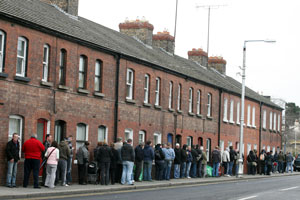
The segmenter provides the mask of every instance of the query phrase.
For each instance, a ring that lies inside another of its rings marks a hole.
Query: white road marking
[[[258,197],[256,196],[251,196],[247,197],[239,199],[237,200],[246,200]]]
[[[285,191],[295,189],[299,187],[300,186],[295,186],[297,187],[293,187],[282,189],[281,190],[281,191]]]

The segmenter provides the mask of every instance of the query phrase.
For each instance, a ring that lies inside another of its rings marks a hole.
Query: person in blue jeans
[[[221,160],[221,154],[219,150],[219,148],[220,147],[216,146],[212,153],[213,170],[212,175],[214,177],[218,177],[219,175],[219,168]]]
[[[174,165],[174,178],[176,179],[180,178],[180,173],[181,157],[181,153],[180,144],[178,143],[177,142],[174,150],[175,154]]]
[[[129,185],[134,185],[132,179],[132,174],[134,163],[135,158],[134,151],[132,145],[132,139],[128,139],[126,144],[123,145],[121,149],[121,155],[123,167],[121,182],[122,186],[123,185],[126,183]]]
[[[191,150],[192,158],[193,158],[192,162],[191,171],[191,176],[192,178],[196,178],[197,174],[197,158],[199,154],[198,153],[194,146],[192,146]]]
[[[188,146],[187,155],[186,170],[186,178],[191,178],[190,175],[190,171],[193,159],[191,151],[191,148],[192,147]]]
[[[287,162],[286,166],[287,164],[286,169],[286,173],[290,172],[289,171],[290,168],[292,174],[293,172],[293,168],[292,163],[294,159],[293,158],[292,154],[289,152],[288,153],[286,157],[286,164]]]
[[[186,176],[186,169],[187,159],[188,153],[186,147],[187,149],[187,145],[185,144],[184,144],[181,150],[181,170],[180,168],[181,175],[180,173],[180,178],[185,178]]]
[[[9,141],[6,146],[6,153],[8,165],[7,176],[6,182],[6,186],[11,188],[12,187],[16,187],[16,181],[17,169],[17,165],[20,159],[19,154],[20,149],[20,145],[18,139],[19,137],[17,133],[14,133],[12,136],[12,140]]]
[[[175,153],[173,149],[171,148],[171,144],[169,143],[167,143],[167,146],[164,150],[163,148],[163,152],[165,157],[165,167],[166,171],[165,176],[165,180],[170,180],[170,174],[173,160],[175,159]]]
[[[152,175],[151,177],[152,167],[152,163],[154,159],[154,151],[152,147],[151,148],[152,143],[151,141],[147,141],[145,146],[143,150],[144,161],[143,176],[144,174],[143,179],[145,181],[152,181]]]

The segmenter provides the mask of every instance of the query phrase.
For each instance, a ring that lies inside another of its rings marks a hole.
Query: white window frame
[[[267,113],[266,110],[263,110],[263,129],[266,129],[266,119],[267,115],[266,117]]]
[[[273,145],[272,150],[273,154],[271,155],[274,155],[276,150],[276,149]]]
[[[4,72],[4,63],[5,51],[4,46],[5,48],[5,43],[6,39],[5,41],[6,37],[5,39],[6,34],[2,31],[0,29],[0,36],[2,36],[2,40],[1,43],[2,45],[0,47],[0,73]]]
[[[229,147],[233,145],[232,141],[228,141],[228,147]]]
[[[98,92],[102,92],[102,62],[100,60],[96,60],[95,65],[95,75],[94,86],[94,90]]]
[[[101,124],[98,128],[98,142],[104,142],[104,140],[107,144],[108,142],[108,128],[106,126],[102,125]],[[101,131],[100,133],[101,128],[104,128],[105,132],[104,133],[104,139],[102,140],[100,139],[100,135]]]
[[[126,82],[126,99],[131,100],[133,99],[133,95],[134,79],[134,73],[132,69],[127,69]],[[131,80],[130,78],[131,76]]]
[[[197,90],[197,115],[200,115],[201,113],[201,91],[199,90]]]
[[[22,143],[23,129],[23,118],[19,116],[15,115],[10,115],[9,118],[9,122],[10,120],[11,119],[20,120],[20,122],[19,129],[20,127],[19,134],[19,143],[20,145],[19,156],[21,156]],[[17,131],[10,130],[10,126],[9,125],[8,140],[9,142],[12,138],[13,133]]]
[[[192,137],[190,136],[187,137],[187,143],[186,141],[187,146],[192,146]]]
[[[251,121],[250,123],[251,118],[250,120],[251,112],[251,107],[249,104],[247,110],[248,111],[247,114],[247,126],[250,127],[251,125]]]
[[[140,131],[139,132],[139,138],[138,136],[139,140],[138,142],[140,142],[138,144],[142,143],[141,142],[145,143],[145,140],[146,132],[142,130]],[[141,135],[142,139],[140,141],[140,137]]]
[[[156,78],[156,82],[155,97],[155,105],[158,106],[160,105],[160,78]]]
[[[273,126],[272,119],[273,121],[273,115],[272,111],[270,111],[270,115],[269,124],[269,129],[272,130]]]
[[[43,64],[42,62],[43,66],[43,76],[42,81],[47,82],[48,82],[49,68],[49,60],[50,50],[50,46],[47,44],[45,44],[43,48]]]
[[[278,114],[274,113],[273,127],[273,130],[276,131],[277,127],[276,118],[277,120],[277,115]]]
[[[59,84],[65,85],[66,83],[66,66],[67,60],[66,55],[67,57],[67,51],[65,49],[61,49],[60,52],[60,56],[59,71]]]
[[[232,99],[230,102],[230,116],[229,121],[230,123],[234,123],[234,102]]]
[[[145,74],[145,80],[144,85],[145,83],[144,88],[144,103],[147,103],[145,104],[149,103],[149,84],[150,76],[147,74]]]
[[[193,88],[189,88],[189,113],[193,113]]]
[[[17,51],[17,63],[16,67],[18,68],[18,59],[21,59],[22,60],[21,69],[21,73],[19,73],[17,72],[18,70],[16,69],[16,77],[17,76],[25,77],[27,64],[27,52],[28,54],[27,49],[27,41],[24,37],[20,37],[18,38]],[[24,50],[23,54],[24,54],[23,56],[18,54],[18,51],[20,42],[24,42]]]
[[[223,156],[223,153],[225,148],[224,141],[222,140],[220,140],[220,146],[221,156]]]
[[[267,152],[270,152],[270,146],[267,146]]]
[[[132,146],[133,144],[133,130],[129,128],[126,128],[124,132],[124,140],[127,142],[128,139],[132,139]],[[128,132],[128,136],[127,138],[127,134]]]
[[[252,127],[256,128],[255,121],[255,108],[253,105],[252,110]]]
[[[86,86],[87,79],[86,81],[87,77],[87,57],[82,55],[81,54],[79,61],[79,74],[78,83],[78,87],[82,89],[86,89],[87,85]],[[82,82],[80,82],[80,76],[82,76]]]
[[[257,144],[254,144],[253,149],[256,150],[257,150]]]
[[[179,84],[178,87],[178,91],[177,104],[177,110],[181,110],[181,84]]]
[[[247,155],[249,155],[249,153],[251,150],[252,145],[251,144],[247,144]]]
[[[281,131],[280,128],[280,123],[281,125],[280,119],[280,117],[281,119],[280,114],[278,114],[278,124],[277,131],[280,132]]]
[[[212,96],[209,92],[207,95],[208,99],[207,108],[207,116],[210,117],[212,116],[212,104],[211,106],[212,100]]]
[[[89,128],[88,130],[88,125],[84,123],[78,123],[76,126],[76,149],[80,149],[78,148],[83,145],[84,141],[83,140],[79,140],[79,142],[77,142],[78,138],[78,134],[79,136],[78,131],[78,125],[85,125],[85,135],[86,133],[85,137],[85,141],[88,141],[88,132]],[[82,145],[79,145],[80,144]]]
[[[237,114],[236,123],[239,124],[240,124],[240,102],[237,102]]]
[[[228,106],[228,102],[227,98],[224,98],[223,114],[223,120],[224,122],[228,122],[228,120],[227,116],[228,112],[227,113],[228,109],[227,110]]]
[[[169,109],[172,109],[173,97],[173,83],[171,80],[169,83]]]
[[[207,138],[209,139],[206,139],[206,150],[207,160],[209,163],[210,158],[210,154],[211,144],[211,139]]]
[[[161,144],[161,140],[162,136],[161,133],[157,132],[156,131],[153,135],[153,143],[154,145],[159,144]],[[155,137],[157,137],[157,142],[155,141]]]

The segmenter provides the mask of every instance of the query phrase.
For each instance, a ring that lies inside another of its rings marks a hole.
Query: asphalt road
[[[87,194],[69,196],[49,197],[46,199],[75,200],[121,200],[119,199],[128,200],[126,199],[135,200],[163,200],[167,199],[174,200],[222,200],[244,200],[251,199],[255,200],[259,199],[264,200],[279,200],[283,199],[288,200],[300,200],[300,176],[289,176],[287,177],[276,177],[272,178],[240,181],[198,185],[186,186],[179,186],[166,188],[144,189],[140,189],[128,191],[115,192],[111,193]]]

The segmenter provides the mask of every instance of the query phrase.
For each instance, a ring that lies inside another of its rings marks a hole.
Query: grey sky
[[[196,5],[228,5],[226,6],[211,10],[211,22],[209,56],[223,56],[227,63],[227,74],[241,82],[241,77],[235,75],[240,71],[238,66],[242,66],[242,50],[244,40],[261,39],[273,39],[277,41],[275,44],[261,43],[247,43],[247,52],[246,85],[256,91],[274,97],[283,99],[288,102],[294,102],[300,106],[300,93],[298,90],[300,83],[299,79],[300,73],[300,62],[298,62],[298,48],[300,45],[300,28],[299,24],[300,14],[299,10],[300,4],[299,0],[226,0],[179,0],[178,11],[178,17],[175,52],[178,55],[187,58],[187,52],[193,48],[202,48],[206,51],[207,37],[207,9],[200,8],[196,8]],[[174,30],[175,6],[176,0],[111,0],[107,1],[91,0],[80,0],[79,9],[79,15],[115,30],[119,30],[118,26],[120,22],[124,22],[126,18],[133,20],[144,17],[154,26],[154,33],[167,29],[173,36]]]

